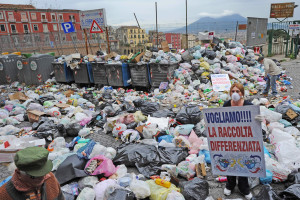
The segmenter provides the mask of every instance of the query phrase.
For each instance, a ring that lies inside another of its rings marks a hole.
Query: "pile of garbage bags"
[[[267,174],[266,178],[249,179],[254,187],[259,184],[265,185],[255,199],[263,199],[276,197],[285,199],[300,198],[299,192],[300,145],[299,141],[300,102],[291,100],[287,95],[273,101],[255,96],[264,86],[264,68],[256,62],[256,56],[252,50],[244,48],[236,43],[230,44],[232,49],[220,44],[202,47],[197,46],[188,50],[175,53],[159,51],[155,52],[147,52],[137,61],[143,63],[158,63],[163,64],[178,63],[178,67],[169,81],[166,88],[153,88],[149,91],[138,91],[131,88],[114,88],[107,86],[100,88],[80,88],[75,84],[67,85],[55,83],[55,79],[37,87],[23,85],[16,83],[1,87],[0,132],[0,150],[12,150],[25,148],[29,146],[45,146],[50,153],[48,158],[53,161],[53,171],[62,187],[65,199],[143,199],[148,197],[153,200],[166,199],[212,199],[213,194],[209,192],[209,182],[206,178],[211,162],[202,110],[206,108],[219,107],[226,101],[230,99],[228,91],[217,92],[212,89],[210,74],[228,74],[232,82],[241,82],[245,87],[245,98],[254,97],[252,103],[259,106],[264,119],[262,123]],[[108,58],[102,52],[93,58],[98,61],[121,62],[129,58],[125,56],[113,55]],[[77,67],[79,55],[58,58],[58,62],[67,62],[70,67]],[[290,86],[291,79],[283,74],[277,83],[280,88]],[[287,189],[280,193],[272,190],[270,183],[285,183]],[[110,147],[101,142],[102,134],[110,135],[116,143]],[[0,162],[13,162],[13,155],[4,157],[0,152]],[[128,168],[136,168],[138,173],[129,173]],[[88,62],[88,57],[78,62]]]

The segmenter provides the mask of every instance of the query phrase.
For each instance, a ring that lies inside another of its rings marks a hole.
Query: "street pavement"
[[[284,93],[279,93],[284,96],[289,95],[295,100],[300,99],[300,59],[297,60],[293,60],[281,63],[282,67],[286,70],[286,75],[292,78],[292,83],[293,89],[288,88],[288,91]],[[226,198],[223,194],[223,190],[225,186],[225,183],[220,183],[215,180],[216,176],[213,176],[209,171],[206,179],[209,183],[210,195],[215,199],[219,198],[234,199],[240,198],[243,199],[243,197],[237,190],[233,194]],[[116,149],[121,143],[121,141],[114,138],[110,134],[106,134],[101,131],[97,131],[87,137],[107,147],[112,147]],[[8,171],[8,164],[0,164],[0,181],[1,181],[12,174],[13,170]],[[271,184],[271,185],[275,191],[280,191],[284,190],[284,184]],[[253,195],[258,194],[261,188],[261,184],[252,190]],[[131,168],[127,171],[138,173],[137,168]],[[21,126],[30,126],[30,122],[26,124],[21,124]],[[70,141],[69,137],[66,141]]]

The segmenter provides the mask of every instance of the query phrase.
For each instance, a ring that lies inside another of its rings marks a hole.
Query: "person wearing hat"
[[[265,72],[265,76],[264,78],[266,81],[266,86],[264,90],[261,94],[265,96],[266,98],[267,96],[271,86],[272,92],[272,96],[276,97],[277,94],[276,81],[281,73],[281,71],[280,69],[273,60],[267,58],[261,57],[259,57],[258,60],[259,63],[264,65]]]
[[[0,188],[0,200],[4,199],[7,200],[65,200],[61,190],[60,185],[54,175],[51,171],[53,167],[52,161],[48,160],[48,156],[49,152],[45,148],[39,147],[29,147],[24,149],[17,152],[14,159],[17,168],[14,173],[11,179],[5,184]]]

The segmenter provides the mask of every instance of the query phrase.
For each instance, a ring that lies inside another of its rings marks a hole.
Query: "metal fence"
[[[0,35],[0,52],[6,52],[39,53],[55,52],[56,55],[65,55],[77,52],[86,55],[86,48],[85,33],[81,29],[76,31],[78,32],[66,34],[58,31],[54,32],[34,33],[4,35]],[[246,31],[240,31],[236,32],[237,21],[225,21],[223,22],[199,22],[188,25],[188,34],[195,34],[196,36],[200,32],[214,31],[216,36],[220,38],[235,40],[245,43],[246,41]],[[94,54],[100,49],[106,52],[107,46],[105,34],[90,34],[87,30],[87,43],[89,53]],[[158,29],[159,32],[172,33],[178,33],[185,34],[185,24],[174,23],[172,24],[159,24]],[[121,41],[118,42],[110,42],[110,50],[123,54],[126,51],[120,47]],[[147,30],[145,31],[155,30],[155,24],[141,24],[141,28]],[[115,30],[108,34],[116,41],[118,37]],[[238,23],[246,23],[246,21],[241,21]],[[114,30],[120,27],[113,27]]]

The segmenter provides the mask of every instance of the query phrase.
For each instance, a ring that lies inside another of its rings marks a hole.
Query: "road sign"
[[[62,23],[62,26],[65,33],[68,33],[75,32],[75,29],[72,23],[73,22],[64,22],[66,23]]]
[[[295,4],[296,3],[293,2],[289,3],[283,3],[271,4],[270,18],[284,18],[293,17]]]
[[[81,27],[84,29],[87,28],[88,30],[91,26],[94,20],[96,20],[96,21],[100,26],[105,27],[107,26],[106,19],[106,13],[104,8],[102,9],[93,10],[81,11],[79,12],[80,18]]]
[[[90,28],[90,33],[103,33],[103,31],[97,22],[94,20]]]
[[[247,28],[247,24],[239,24],[238,26],[238,30],[246,30]]]
[[[289,29],[295,30],[299,30],[300,28],[300,24],[290,24],[289,27]]]

